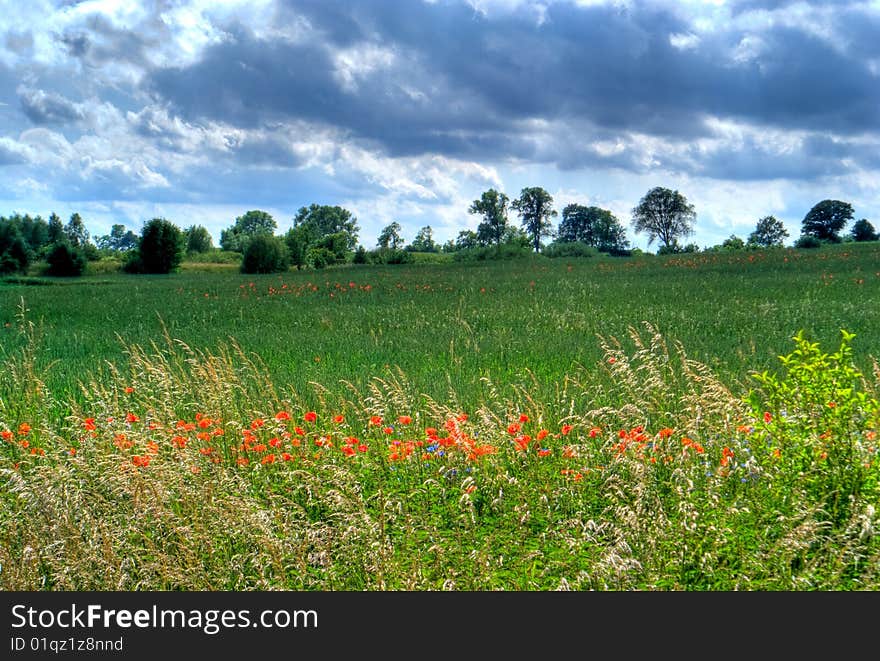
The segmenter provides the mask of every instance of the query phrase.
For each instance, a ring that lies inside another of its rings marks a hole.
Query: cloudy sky
[[[645,0],[158,0],[138,3],[122,0],[0,0],[0,213],[81,213],[92,234],[104,234],[117,221],[138,232],[144,221],[161,215],[181,225],[204,224],[215,237],[247,209],[268,209],[284,232],[298,208],[311,203],[344,205],[358,215],[363,245],[372,247],[382,226],[398,220],[408,241],[426,224],[442,242],[479,221],[466,212],[471,201],[492,186],[515,198],[524,186],[543,186],[553,195],[557,210],[574,201],[610,209],[623,221],[635,246],[646,247],[646,238],[630,231],[631,208],[654,185],[680,190],[697,208],[695,243],[712,246],[733,233],[746,237],[761,216],[776,215],[796,239],[805,212],[826,197],[851,202],[857,217],[880,222],[880,1]]]

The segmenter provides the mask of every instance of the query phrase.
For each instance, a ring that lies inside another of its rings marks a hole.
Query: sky
[[[746,238],[761,217],[775,215],[797,239],[804,215],[821,199],[851,202],[856,216],[880,223],[880,1],[645,0],[157,0],[139,3],[122,0],[0,0],[0,214],[81,214],[92,235],[106,234],[115,222],[137,232],[149,218],[164,217],[183,227],[204,225],[218,243],[221,231],[250,208],[270,211],[283,234],[299,208],[313,203],[344,206],[358,218],[360,243],[371,249],[384,225],[399,221],[407,242],[426,224],[441,243],[480,222],[467,208],[490,187],[516,198],[524,187],[541,186],[549,192],[559,213],[569,203],[600,206],[617,215],[634,247],[656,249],[631,228],[632,208],[655,185],[680,191],[698,214],[690,242],[711,247],[733,234]]]

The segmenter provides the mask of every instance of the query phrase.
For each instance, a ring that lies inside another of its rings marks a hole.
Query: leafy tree
[[[794,247],[800,249],[816,249],[822,247],[822,242],[814,236],[808,235],[801,235],[794,243]]]
[[[76,248],[66,241],[55,243],[48,253],[47,258],[48,265],[47,274],[52,276],[67,277],[73,277],[82,275],[85,270],[87,260],[82,248]]]
[[[659,187],[649,190],[632,211],[633,217],[632,222],[635,233],[647,232],[650,245],[658,237],[666,250],[674,250],[677,245],[677,239],[693,234],[693,225],[696,215],[693,205],[689,204],[686,198],[676,190]]]
[[[26,272],[31,259],[27,243],[22,236],[18,223],[5,218],[0,218],[0,273]]]
[[[355,251],[353,256],[352,263],[355,264],[366,264],[368,260],[367,256],[367,252],[363,245],[359,245]]]
[[[64,229],[64,232],[72,247],[77,248],[84,248],[89,242],[90,236],[81,217],[78,213],[73,213]]]
[[[492,188],[482,194],[480,200],[474,200],[468,210],[472,214],[480,214],[484,220],[478,225],[476,234],[480,245],[492,245],[501,246],[508,228],[507,208],[509,200],[508,196]]]
[[[603,252],[618,254],[628,251],[629,245],[624,228],[620,222],[610,211],[593,206],[588,207],[575,203],[567,205],[563,210],[562,217],[557,233],[557,241],[561,243],[580,242],[598,249]]]
[[[407,250],[414,252],[424,252],[429,253],[438,252],[438,247],[433,238],[433,229],[429,226],[425,226],[418,231],[415,238],[407,248]]]
[[[64,226],[62,220],[57,214],[53,212],[50,215],[48,222],[48,231],[47,242],[50,244],[59,243],[64,235]]]
[[[331,263],[344,263],[348,257],[349,235],[345,232],[334,232],[336,233],[326,234],[313,243],[311,248],[319,248],[327,250],[333,256]]]
[[[22,215],[16,214],[11,218],[18,223],[22,237],[27,244],[32,254],[39,254],[48,243],[48,224],[40,216],[32,217],[28,214]]]
[[[742,238],[732,234],[728,239],[725,239],[721,245],[721,249],[733,251],[745,249],[746,245]]]
[[[456,238],[454,245],[456,250],[465,250],[474,248],[480,245],[480,241],[477,233],[471,230],[461,230]]]
[[[312,243],[329,234],[346,233],[346,251],[353,251],[357,244],[359,229],[356,219],[349,210],[339,206],[321,205],[312,203],[309,207],[301,207],[293,220],[293,227],[303,227],[310,237]]]
[[[522,221],[522,226],[529,238],[534,251],[539,253],[541,246],[541,238],[552,236],[552,225],[551,218],[557,216],[558,212],[552,208],[553,198],[546,190],[540,187],[527,187],[522,189],[520,197],[512,202],[511,207],[519,213]]]
[[[130,230],[126,230],[125,226],[121,224],[112,224],[110,235],[104,235],[95,240],[99,249],[106,250],[110,250],[120,252],[131,250],[137,247],[138,239],[137,235]]]
[[[771,215],[762,218],[757,222],[755,230],[749,236],[747,242],[749,245],[767,248],[771,247],[782,246],[785,238],[789,236],[788,232],[781,221]]]
[[[802,236],[811,236],[822,241],[837,243],[841,241],[839,233],[853,217],[853,208],[851,204],[843,201],[826,199],[814,205],[804,218],[802,222]]]
[[[268,212],[260,210],[250,210],[236,218],[234,224],[221,232],[220,246],[223,250],[239,252],[244,252],[250,239],[259,235],[273,235],[277,227],[276,221]]]
[[[290,262],[299,270],[306,266],[307,262],[307,256],[311,239],[309,229],[303,226],[295,227],[294,226],[285,234],[285,242],[287,246]]]
[[[183,258],[185,250],[185,241],[183,233],[175,224],[163,218],[153,218],[144,225],[137,250],[129,253],[131,256],[125,266],[126,270],[143,273],[164,274],[172,272],[178,268]]]
[[[857,242],[873,241],[877,241],[880,237],[873,226],[868,220],[863,218],[857,221],[853,226],[850,233],[853,240]]]
[[[399,223],[395,221],[391,223],[382,229],[377,239],[377,246],[381,249],[389,249],[396,250],[402,245],[403,241],[401,234],[402,229]]]
[[[203,253],[210,252],[213,248],[212,238],[208,230],[204,226],[198,225],[193,225],[184,229],[184,233],[186,244],[186,253]]]
[[[274,235],[258,234],[250,239],[243,255],[240,269],[242,273],[273,273],[285,271],[289,265],[289,260],[287,248],[283,239]]]

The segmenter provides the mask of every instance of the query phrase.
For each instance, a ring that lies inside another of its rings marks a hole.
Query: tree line
[[[480,217],[476,229],[465,229],[442,245],[435,242],[431,226],[421,227],[410,244],[404,244],[401,225],[395,221],[381,229],[374,248],[368,250],[358,242],[360,229],[356,216],[341,206],[313,204],[299,208],[288,231],[280,236],[273,215],[263,210],[248,210],[221,232],[219,251],[240,255],[240,269],[248,273],[277,272],[291,268],[320,268],[349,262],[394,264],[410,262],[414,253],[453,253],[464,258],[482,259],[530,252],[567,257],[599,253],[622,256],[632,252],[623,224],[610,210],[573,203],[563,207],[558,228],[551,220],[560,216],[549,193],[541,187],[525,187],[515,200],[492,187],[471,203],[467,213]],[[216,252],[209,230],[197,224],[183,229],[163,217],[146,221],[139,236],[121,224],[113,224],[109,234],[92,239],[79,213],[72,214],[66,223],[54,212],[47,218],[17,213],[0,219],[0,273],[24,273],[35,261],[46,261],[46,275],[67,276],[83,274],[87,263],[109,256],[121,257],[123,270],[133,273],[167,273],[177,269],[184,257]],[[658,255],[700,251],[698,246],[681,242],[693,233],[697,211],[678,190],[654,186],[631,211],[633,232],[647,234],[648,245],[659,242]],[[802,220],[801,235],[793,244],[795,248],[814,248],[826,243],[879,240],[878,233],[867,219],[856,220],[846,238],[840,234],[855,215],[851,203],[826,198],[812,207]],[[789,234],[782,222],[771,215],[761,218],[745,240],[734,235],[707,250],[733,250],[781,247]],[[510,220],[511,211],[519,216],[519,225]]]

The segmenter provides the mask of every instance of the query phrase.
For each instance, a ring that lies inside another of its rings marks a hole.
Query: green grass
[[[169,277],[104,274],[77,279],[19,278],[0,282],[0,433],[0,586],[4,589],[332,589],[880,590],[878,399],[880,376],[873,354],[880,341],[880,244],[869,244],[800,252],[789,250],[711,255],[351,267],[247,277],[221,264],[191,265]],[[761,383],[749,375],[767,369]]]
[[[601,357],[596,335],[623,337],[629,326],[647,320],[731,383],[744,380],[748,371],[770,368],[799,329],[820,343],[835,342],[842,327],[857,334],[857,347],[880,347],[880,306],[870,304],[880,298],[880,248],[870,244],[800,252],[786,250],[728,255],[589,260],[532,260],[510,263],[446,264],[342,268],[267,276],[245,276],[223,265],[187,265],[181,273],[165,276],[102,275],[74,280],[40,279],[60,286],[0,285],[0,339],[5,350],[15,345],[15,314],[22,298],[42,333],[40,364],[60,363],[46,376],[47,387],[57,394],[75,393],[77,383],[104,369],[106,361],[124,363],[123,343],[147,344],[164,332],[194,348],[211,348],[231,337],[263,360],[276,383],[305,393],[311,380],[330,386],[343,379],[360,386],[391,368],[400,367],[418,390],[442,399],[452,382],[467,407],[479,404],[484,395],[480,379],[486,376],[501,384],[520,381],[528,371],[538,380],[538,397],[548,394],[573,365],[593,365]]]

